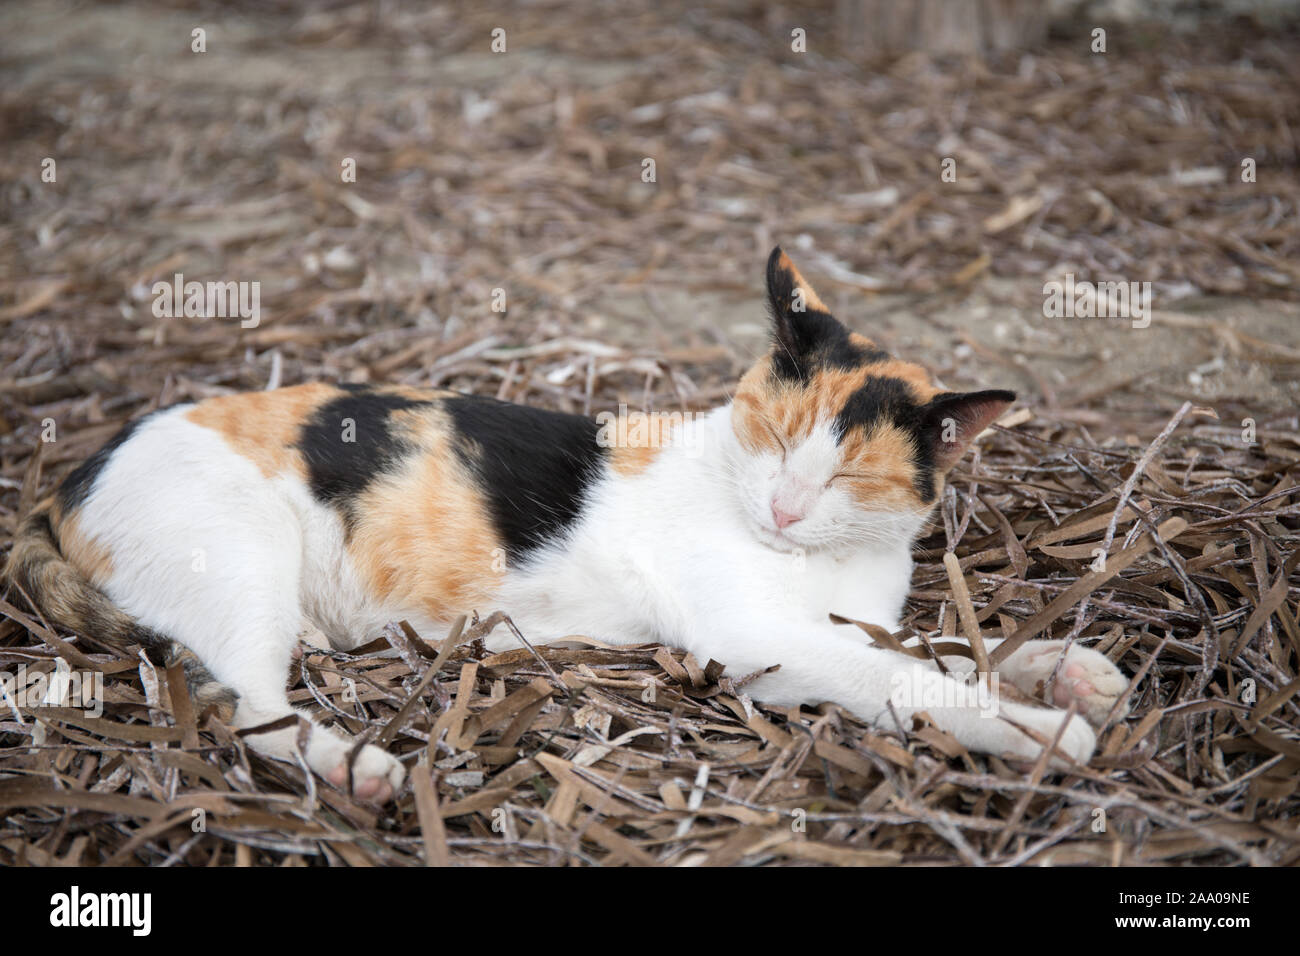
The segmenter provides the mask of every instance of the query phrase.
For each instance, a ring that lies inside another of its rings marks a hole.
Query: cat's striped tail
[[[14,585],[50,620],[72,631],[81,633],[119,649],[133,643],[142,645],[153,663],[169,666],[179,661],[182,665],[196,714],[213,705],[226,720],[233,715],[239,697],[232,689],[219,682],[193,652],[175,640],[141,624],[117,606],[74,565],[62,553],[51,516],[52,499],[45,499],[21,522],[2,578]]]

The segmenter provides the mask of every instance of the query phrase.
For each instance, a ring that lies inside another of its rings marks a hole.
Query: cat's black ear
[[[829,341],[839,342],[847,338],[847,330],[834,318],[813,289],[800,274],[783,250],[778,245],[770,254],[767,265],[766,278],[769,307],[773,323],[774,358],[778,374],[796,378],[806,378],[808,371],[808,360],[812,353]]]
[[[1015,393],[1007,390],[985,390],[976,392],[940,394],[925,407],[925,430],[932,451],[935,468],[941,472],[947,472],[960,459],[974,438],[1005,412],[1016,399]]]

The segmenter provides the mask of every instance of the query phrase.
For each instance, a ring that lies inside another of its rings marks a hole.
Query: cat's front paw
[[[1059,735],[1055,749],[1060,755],[1053,755],[1048,766],[1059,771],[1071,769],[1071,764],[1086,765],[1093,755],[1096,745],[1096,734],[1084,719],[1076,713],[1062,731],[1061,724],[1066,715],[1061,711],[1022,707],[1018,707],[1006,715],[1012,720],[1036,732],[1049,743]],[[1007,751],[1008,755],[1026,760],[1037,760],[1044,746],[1026,735],[1017,731],[1016,738]]]
[[[1051,703],[1063,708],[1077,700],[1078,711],[1093,726],[1100,727],[1116,702],[1128,688],[1129,680],[1106,656],[1092,649],[1075,645],[1071,647],[1051,690]],[[1008,675],[1018,689],[1045,700],[1047,682],[1055,669],[1064,641],[1031,641],[1022,647],[1008,663],[1014,664]],[[1126,707],[1117,712],[1117,718],[1125,717]]]
[[[361,750],[352,766],[353,793],[359,799],[379,806],[392,800],[404,780],[406,771],[399,761],[382,749],[372,745],[366,745]],[[339,788],[346,790],[348,779],[348,762],[346,757],[325,775],[327,780]]]

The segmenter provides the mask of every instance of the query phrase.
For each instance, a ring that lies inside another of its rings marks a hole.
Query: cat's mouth
[[[766,527],[757,522],[753,522],[753,526],[760,541],[774,550],[782,552],[787,552],[806,547],[794,539],[784,532]]]
[[[754,536],[760,543],[773,550],[783,553],[787,553],[799,550],[807,551],[812,549],[805,541],[796,538],[788,532],[774,527],[764,521],[747,508],[741,508],[742,520],[749,525]]]

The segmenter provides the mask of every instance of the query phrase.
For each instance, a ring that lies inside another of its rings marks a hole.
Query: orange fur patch
[[[505,547],[496,534],[486,502],[451,445],[450,424],[441,408],[401,409],[391,419],[417,449],[397,472],[380,478],[360,496],[357,509],[358,520],[347,546],[370,591],[382,600],[423,607],[432,619],[445,619],[457,613],[480,609],[491,596],[494,582],[506,568]]]
[[[57,523],[56,534],[60,550],[67,561],[96,586],[102,588],[111,576],[113,569],[111,554],[100,542],[84,534],[79,527],[79,514],[75,512]]]
[[[858,428],[846,435],[841,447],[845,463],[845,472],[836,480],[844,485],[861,506],[878,509],[892,506],[902,508],[915,507],[919,500],[914,487],[915,469],[911,459],[915,451],[911,437],[894,426],[882,426],[864,434]]]
[[[682,413],[655,412],[651,413],[631,412],[621,416],[598,435],[598,440],[610,449],[610,465],[617,474],[624,477],[630,477],[642,473],[655,459],[661,450],[671,442],[674,430],[682,425]]]
[[[318,407],[341,393],[335,387],[323,384],[307,384],[268,391],[250,392],[212,398],[203,401],[184,415],[189,421],[218,432],[235,452],[252,461],[266,477],[273,477],[289,469],[301,476],[305,475],[304,462],[295,446],[302,426]]]

